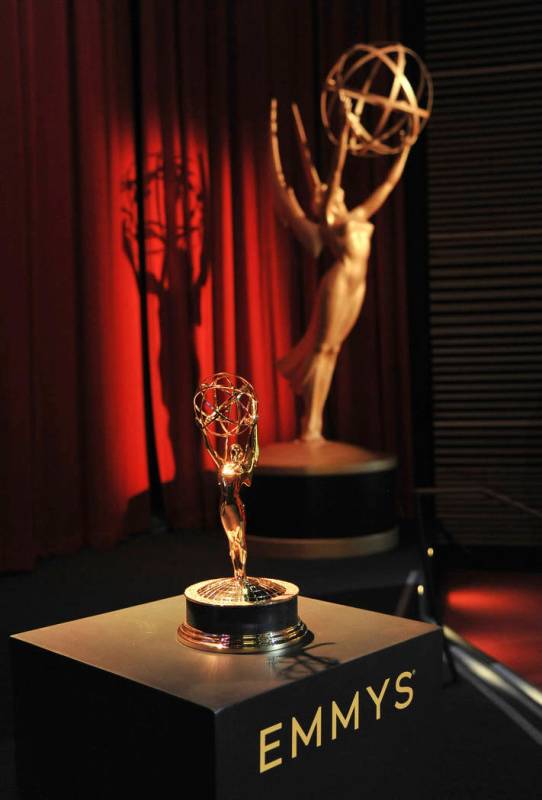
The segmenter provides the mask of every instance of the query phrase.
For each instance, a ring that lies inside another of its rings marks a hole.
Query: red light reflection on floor
[[[542,617],[541,612],[542,590],[542,575],[521,573],[481,572],[463,572],[452,575],[450,579],[451,588],[447,591],[446,598],[445,622],[473,645],[536,685],[542,687]]]

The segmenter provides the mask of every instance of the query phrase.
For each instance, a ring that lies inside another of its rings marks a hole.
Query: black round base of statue
[[[251,491],[244,496],[249,521],[249,550],[252,555],[299,558],[336,558],[367,555],[392,549],[398,542],[395,490],[397,461],[394,456],[371,452],[352,445],[324,440],[312,443],[298,442],[272,444],[262,449],[259,464],[255,471]]]

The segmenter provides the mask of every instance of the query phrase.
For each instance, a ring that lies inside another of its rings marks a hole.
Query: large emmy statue
[[[374,217],[401,178],[412,146],[430,117],[433,90],[427,71],[417,55],[399,43],[380,46],[359,44],[344,53],[329,72],[321,92],[321,120],[334,149],[327,181],[323,183],[312,160],[299,108],[292,104],[296,134],[310,200],[305,211],[284,175],[279,148],[277,101],[271,101],[270,127],[271,159],[279,217],[314,259],[326,248],[334,260],[319,284],[308,326],[303,336],[278,363],[278,368],[296,393],[302,397],[304,407],[299,438],[294,442],[277,442],[263,448],[252,498],[258,553],[268,555],[339,557],[380,551],[392,547],[398,540],[394,495],[394,485],[397,461],[393,454],[375,453],[350,444],[326,440],[322,434],[323,414],[340,348],[358,319],[364,302]],[[393,158],[384,181],[354,208],[348,209],[341,180],[348,155]],[[268,524],[265,513],[270,498],[279,495],[294,509],[277,534]]]
[[[248,577],[246,573],[247,552],[245,508],[239,493],[243,485],[250,486],[259,451],[257,430],[258,404],[253,388],[245,379],[225,373],[219,373],[201,383],[194,398],[195,419],[203,435],[206,447],[216,465],[220,497],[220,518],[228,541],[233,570],[233,577],[207,580],[186,588],[186,620],[177,630],[180,641],[195,648],[220,652],[261,652],[305,643],[311,636],[297,614],[298,586],[283,581]]]
[[[336,260],[321,281],[307,330],[299,342],[278,363],[279,370],[289,381],[294,391],[303,396],[304,406],[300,437],[303,442],[322,439],[322,415],[340,348],[359,316],[365,296],[367,270],[374,225],[369,221],[381,207],[401,178],[410,150],[428,119],[431,108],[431,82],[425,67],[415,53],[397,43],[384,46],[357,45],[341,56],[326,78],[321,96],[322,120],[329,138],[335,146],[329,178],[323,184],[312,161],[299,111],[294,103],[293,110],[300,150],[312,198],[310,214],[305,213],[285,179],[279,151],[276,100],[271,105],[271,142],[279,211],[284,222],[312,256],[317,257],[326,246]],[[397,155],[383,183],[374,190],[363,203],[351,210],[347,208],[341,182],[347,153],[354,155]]]
[[[312,196],[311,214],[306,214],[297,200],[294,190],[286,183],[279,153],[276,100],[271,104],[271,144],[279,210],[283,220],[303,246],[316,258],[326,246],[336,260],[321,281],[308,328],[302,338],[278,364],[278,368],[289,381],[294,391],[303,396],[305,409],[301,425],[301,441],[312,441],[322,438],[322,416],[340,348],[359,316],[365,296],[366,281],[373,226],[370,220],[383,204],[401,177],[411,148],[429,117],[431,108],[431,85],[428,73],[416,54],[399,44],[381,46],[357,45],[341,56],[326,78],[321,97],[322,120],[335,149],[328,180],[323,184],[312,161],[298,107],[292,106],[300,149]],[[397,155],[383,183],[374,190],[362,204],[351,210],[347,209],[341,182],[347,153],[354,155]],[[416,72],[417,86],[415,90],[407,73]]]

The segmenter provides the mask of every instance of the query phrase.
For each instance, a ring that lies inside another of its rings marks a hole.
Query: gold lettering
[[[402,702],[395,701],[394,705],[396,709],[402,710],[408,707],[413,700],[414,692],[413,688],[409,686],[402,686],[401,682],[403,678],[412,678],[412,672],[406,671],[397,676],[395,684],[396,693],[403,693],[408,695],[408,699]]]
[[[371,686],[367,686],[366,689],[376,706],[376,720],[379,720],[381,717],[381,704],[386,691],[390,681],[390,678],[387,678],[384,683],[382,687],[378,696],[377,696],[375,692]]]
[[[342,713],[338,705],[334,700],[332,703],[332,740],[337,739],[337,718],[339,719],[343,727],[346,729],[350,723],[350,719],[354,714],[354,728],[356,731],[359,727],[359,691],[356,691],[346,717]]]
[[[282,729],[282,723],[279,723],[261,730],[260,733],[260,774],[282,764],[282,758],[280,757],[267,763],[266,757],[266,753],[280,746],[280,739],[277,739],[267,744],[267,736]]]
[[[292,739],[291,743],[292,753],[292,758],[297,758],[297,738],[299,735],[305,745],[308,745],[315,731],[316,731],[316,746],[320,748],[322,740],[322,706],[319,706],[315,715],[308,733],[305,733],[295,717],[292,717]]]

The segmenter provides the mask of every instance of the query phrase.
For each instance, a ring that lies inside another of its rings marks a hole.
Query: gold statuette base
[[[178,628],[177,636],[180,643],[201,650],[224,653],[261,653],[302,646],[312,640],[312,636],[303,622],[299,619],[297,605],[298,587],[287,582],[262,578],[245,578],[242,584],[234,578],[209,580],[190,586],[185,590],[186,604],[186,619]]]
[[[303,622],[299,619],[296,624],[279,631],[250,634],[212,634],[194,628],[185,622],[179,626],[177,634],[179,642],[196,649],[212,652],[245,654],[254,653],[264,653],[296,646],[299,647],[308,643],[312,640],[312,636]]]

